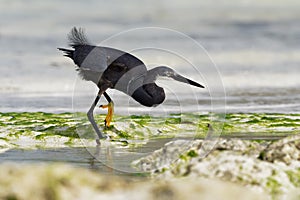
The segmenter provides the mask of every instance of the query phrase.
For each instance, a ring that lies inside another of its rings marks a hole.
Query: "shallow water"
[[[39,148],[30,149],[26,148],[24,149],[20,148],[2,149],[0,156],[0,164],[6,162],[14,162],[22,164],[46,163],[67,163],[71,165],[95,170],[105,174],[111,174],[129,176],[140,176],[141,171],[131,166],[132,162],[151,153],[161,147],[166,143],[173,139],[158,139],[154,140],[148,141],[146,145],[134,148],[125,148],[121,145],[115,145],[112,143],[104,143],[99,147],[95,145],[95,147],[77,147]]]

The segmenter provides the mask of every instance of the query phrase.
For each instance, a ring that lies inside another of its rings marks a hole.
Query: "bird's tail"
[[[62,51],[66,54],[64,56],[68,57],[72,59],[73,59],[73,56],[74,50],[67,49],[63,48],[58,48],[58,50]]]

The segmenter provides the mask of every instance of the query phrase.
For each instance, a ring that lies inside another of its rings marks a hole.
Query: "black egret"
[[[97,95],[87,114],[88,118],[99,138],[100,139],[105,138],[105,136],[99,129],[94,119],[93,112],[101,96],[103,95],[109,103],[106,105],[101,105],[102,108],[108,108],[108,113],[105,120],[105,126],[109,126],[112,119],[114,105],[112,100],[106,92],[107,89],[116,89],[125,93],[144,106],[151,107],[161,104],[165,99],[165,93],[163,88],[158,86],[155,82],[158,76],[163,76],[171,78],[177,81],[189,84],[201,88],[205,87],[196,82],[182,76],[177,73],[172,69],[166,66],[159,66],[152,69],[148,70],[143,62],[132,54],[116,49],[108,47],[92,45],[85,36],[83,29],[74,27],[68,35],[69,45],[74,49],[57,48],[65,53],[65,56],[71,58],[78,67],[79,74],[84,80],[91,81],[96,84],[99,90]]]

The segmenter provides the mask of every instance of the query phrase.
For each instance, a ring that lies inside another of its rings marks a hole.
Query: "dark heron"
[[[149,107],[161,104],[165,98],[165,93],[163,88],[158,86],[155,82],[158,76],[163,76],[171,78],[180,82],[186,83],[201,88],[205,88],[202,85],[180,75],[170,68],[165,66],[158,66],[148,71],[145,65],[141,60],[129,53],[113,48],[92,45],[87,39],[84,33],[83,29],[74,27],[68,35],[69,45],[74,49],[57,48],[65,53],[65,56],[71,58],[78,67],[79,75],[85,80],[94,82],[98,86],[99,90],[97,95],[87,114],[88,118],[99,138],[100,139],[105,138],[104,134],[99,129],[94,119],[93,112],[101,96],[104,95],[109,104],[105,105],[101,105],[102,108],[108,108],[108,113],[105,120],[105,126],[109,126],[112,119],[114,105],[112,100],[106,92],[107,88],[116,89],[125,93],[141,104]]]

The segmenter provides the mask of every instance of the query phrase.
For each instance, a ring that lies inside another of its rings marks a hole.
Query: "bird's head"
[[[174,71],[174,70],[168,67],[164,66],[159,66],[161,67],[157,67],[148,71],[149,75],[156,76],[151,78],[155,80],[157,77],[158,76],[162,76],[171,78],[177,81],[185,83],[191,85],[201,88],[204,88],[204,86],[198,83],[183,76],[182,76]]]

